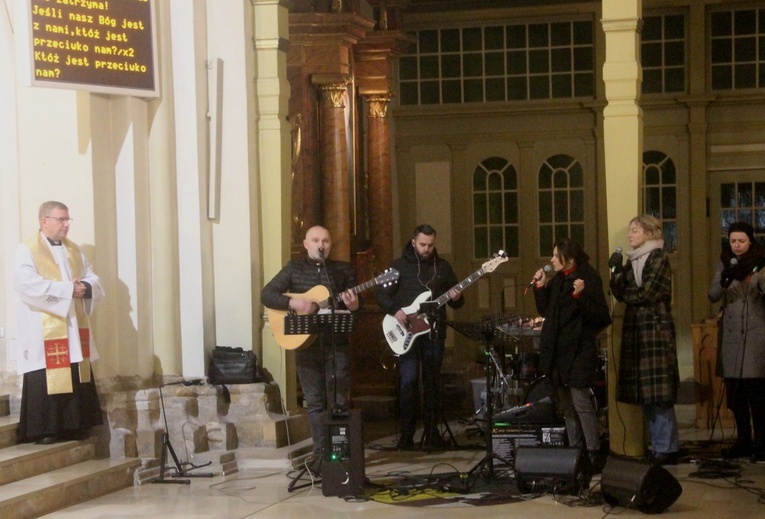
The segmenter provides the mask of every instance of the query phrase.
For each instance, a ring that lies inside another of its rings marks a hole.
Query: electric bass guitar
[[[447,303],[450,299],[448,294],[451,288],[435,300],[430,302],[431,291],[422,292],[408,307],[401,309],[407,314],[409,325],[408,329],[401,325],[393,315],[386,315],[383,320],[382,326],[385,338],[389,346],[396,355],[405,355],[411,348],[416,338],[430,330],[430,325],[428,321],[426,312],[421,309],[421,305],[427,302],[428,310],[433,311]],[[493,255],[491,259],[484,263],[481,268],[453,287],[461,292],[485,274],[494,271],[498,265],[509,259],[506,253],[500,250],[497,254]]]
[[[278,345],[287,350],[294,350],[306,347],[312,343],[316,336],[311,334],[285,334],[285,318],[291,311],[266,308],[267,318],[271,326],[273,335]],[[332,301],[328,288],[322,285],[318,285],[303,293],[285,293],[284,295],[306,299],[318,304],[320,311],[330,309]],[[395,269],[389,269],[375,278],[350,289],[354,295],[378,285],[387,286],[398,281],[399,272]],[[340,304],[342,299],[339,293],[335,298],[335,304]]]

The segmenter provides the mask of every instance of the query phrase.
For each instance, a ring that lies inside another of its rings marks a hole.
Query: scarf
[[[638,248],[626,251],[626,255],[630,261],[637,286],[642,287],[642,273],[648,255],[655,249],[660,249],[664,247],[664,239],[658,239],[656,240],[648,240]]]
[[[751,242],[749,249],[743,254],[737,257],[730,248],[730,246],[725,247],[721,252],[720,259],[724,267],[721,274],[721,286],[726,289],[733,280],[743,281],[754,272],[762,269],[765,264],[765,252],[756,240]],[[734,257],[737,261],[732,266],[731,262]]]

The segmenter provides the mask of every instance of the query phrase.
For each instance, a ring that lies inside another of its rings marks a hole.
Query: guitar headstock
[[[376,283],[385,287],[390,286],[398,282],[400,274],[398,270],[393,268],[387,269],[381,274],[375,278]]]
[[[482,270],[486,273],[493,272],[500,264],[509,260],[509,258],[506,252],[500,249],[497,253],[493,254],[491,259],[482,264]]]

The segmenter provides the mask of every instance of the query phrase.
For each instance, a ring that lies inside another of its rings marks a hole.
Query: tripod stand
[[[484,435],[486,454],[468,473],[467,478],[468,483],[474,475],[479,473],[485,468],[487,472],[487,479],[491,480],[495,478],[494,469],[494,460],[496,459],[510,466],[509,461],[495,453],[493,447],[493,433],[492,429],[494,425],[493,398],[492,381],[495,375],[502,374],[494,354],[492,344],[494,337],[495,324],[493,320],[483,320],[476,322],[466,322],[448,321],[447,323],[460,333],[469,338],[483,343],[486,360],[486,405]]]
[[[286,335],[322,334],[330,335],[332,339],[332,347],[335,348],[335,334],[348,334],[352,332],[355,322],[355,315],[345,312],[336,312],[334,310],[330,313],[310,314],[306,315],[288,314],[284,319],[284,330]],[[288,492],[310,486],[318,482],[312,474],[321,472],[324,461],[332,461],[333,446],[325,430],[323,450],[325,455],[318,459],[312,467],[304,465],[298,474],[290,483],[288,487]],[[324,411],[332,419],[343,419],[349,416],[348,411],[337,404],[337,395],[335,371],[333,366],[333,406],[331,411]],[[307,472],[311,473],[311,480],[303,484],[298,484]],[[326,427],[323,423],[329,421],[326,416],[322,421],[322,427]],[[325,395],[323,408],[327,408]],[[322,382],[322,392],[327,385]],[[324,366],[323,355],[322,356],[322,366]]]
[[[170,441],[168,425],[163,396],[162,388],[166,385],[182,385],[187,386],[194,385],[198,385],[203,381],[180,381],[168,383],[159,387],[160,399],[164,421],[165,429],[162,435],[162,447],[159,477],[151,481],[153,483],[190,484],[190,480],[186,479],[165,479],[165,471],[168,451],[176,465],[176,471],[171,473],[171,478],[186,477],[213,477],[215,474],[209,473],[189,474],[189,471],[210,465],[212,462],[210,461],[202,465],[195,465],[189,462],[182,463],[177,456]],[[184,466],[190,466],[190,468],[183,469]]]

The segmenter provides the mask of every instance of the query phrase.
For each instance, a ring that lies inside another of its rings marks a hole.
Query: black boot
[[[414,449],[414,443],[412,434],[402,434],[399,439],[396,446],[400,450],[410,450]]]
[[[751,439],[744,438],[740,438],[729,448],[723,449],[721,452],[722,457],[726,459],[733,459],[737,458],[748,457],[753,454],[753,449]]]

